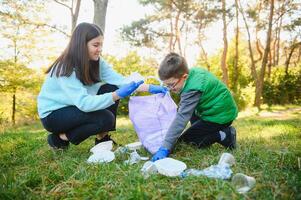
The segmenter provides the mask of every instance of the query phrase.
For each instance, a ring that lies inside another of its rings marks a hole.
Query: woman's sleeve
[[[60,86],[66,95],[67,101],[69,101],[83,112],[90,112],[102,109],[104,109],[114,104],[112,93],[107,93],[99,95],[92,95],[88,94],[87,90],[81,82],[81,81],[76,78],[75,73],[72,73],[72,75],[68,77],[65,77],[65,76],[57,78]]]
[[[106,61],[102,60],[100,62],[100,76],[101,80],[107,83],[118,86],[119,87],[125,84],[129,83],[129,81],[125,77],[118,73],[114,70],[113,69]]]

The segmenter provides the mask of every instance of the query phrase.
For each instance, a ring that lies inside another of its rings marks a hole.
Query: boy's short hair
[[[161,63],[159,67],[158,73],[161,80],[166,80],[173,77],[174,78],[179,78],[186,73],[187,73],[188,75],[189,71],[185,58],[176,53],[169,53],[164,59]]]

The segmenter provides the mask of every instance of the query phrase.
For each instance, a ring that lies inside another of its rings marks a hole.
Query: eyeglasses
[[[177,83],[178,85],[179,83],[183,77],[179,78],[176,82],[169,84],[165,84],[163,85],[169,89],[172,89],[176,87]]]

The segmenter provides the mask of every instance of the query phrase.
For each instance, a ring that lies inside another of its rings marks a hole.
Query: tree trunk
[[[247,21],[245,17],[244,12],[242,8],[241,4],[239,0],[237,0],[238,2],[240,12],[242,15],[244,22],[247,32],[248,38],[248,47],[251,60],[251,67],[250,65],[251,70],[251,74],[254,81],[256,84],[258,77],[257,79],[257,74],[256,69],[254,57],[251,43],[251,37],[249,27]]]
[[[271,75],[271,69],[273,65],[272,57],[272,53],[270,50],[269,55],[268,69],[268,79],[270,79]]]
[[[239,52],[238,46],[239,44],[239,27],[238,14],[239,16],[238,9],[238,4],[237,0],[235,0],[235,4],[236,26],[235,45],[235,56],[234,61],[233,78],[233,87],[234,93],[238,93],[237,92],[238,85],[237,87],[238,81],[238,74],[239,76],[238,69]]]
[[[93,22],[97,25],[102,29],[103,33],[105,33],[105,28],[106,14],[107,10],[108,0],[93,0],[94,2],[94,18]]]
[[[262,89],[263,91],[264,78],[266,67],[268,60],[268,55],[270,51],[271,35],[272,29],[272,25],[274,9],[274,0],[270,0],[270,11],[268,27],[267,35],[266,46],[263,57],[260,73],[259,79],[257,83],[257,87],[255,89],[255,105],[259,110],[261,105]]]
[[[15,120],[16,106],[16,91],[14,88],[12,99],[12,116],[11,120],[13,124],[15,124]]]
[[[71,35],[76,26],[79,13],[80,8],[81,0],[71,0],[71,6],[66,3],[63,1],[58,0],[54,0],[55,3],[56,1],[56,3],[61,5],[65,7],[70,11],[71,21]],[[74,6],[74,1],[76,1],[76,5],[74,9]]]
[[[172,47],[173,45],[172,46],[173,42],[173,35],[174,37],[173,32],[173,28],[174,30],[173,26],[172,9],[173,11],[172,6],[172,4],[169,5],[169,11],[168,9],[169,15],[169,23],[170,27],[169,25],[170,30],[169,45],[169,52],[175,51],[174,50]]]
[[[74,28],[75,29],[77,22],[80,8],[81,0],[76,0],[76,6],[73,13],[74,4],[73,6],[73,0],[72,1],[72,9],[71,13],[72,19],[72,28],[71,32],[73,32]]]
[[[208,57],[206,52],[201,41],[200,40],[199,44],[201,48],[201,52],[202,50],[201,55],[202,59],[205,61],[206,65],[208,71],[210,71],[210,65],[208,61]]]
[[[227,34],[226,14],[226,5],[225,0],[222,0],[222,9],[223,27],[223,35],[224,47],[221,62],[221,66],[223,74],[223,81],[228,87],[228,72],[226,60],[227,60],[227,51],[228,47]]]
[[[299,43],[296,43],[291,46],[289,54],[285,62],[285,73],[288,74],[288,70],[291,58],[294,52],[295,48],[299,46],[301,47],[301,42],[297,42]]]

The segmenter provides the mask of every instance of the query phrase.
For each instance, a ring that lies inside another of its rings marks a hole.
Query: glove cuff
[[[148,92],[151,92],[153,89],[154,85],[153,84],[149,84]]]

